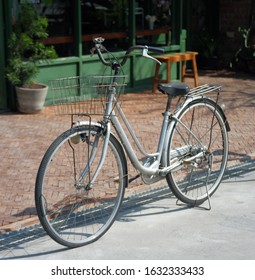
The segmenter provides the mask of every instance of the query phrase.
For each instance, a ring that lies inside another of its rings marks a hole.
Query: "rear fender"
[[[224,120],[226,127],[226,128],[229,133],[230,129],[231,131],[230,126],[224,111],[222,107],[212,99],[206,96],[192,96],[188,98],[187,98],[183,105],[182,103],[182,108],[183,108],[190,104],[190,103],[202,101],[201,100],[205,101],[204,100],[212,105],[218,109],[222,116]],[[177,119],[178,118],[182,110],[178,110],[174,115]]]
[[[213,100],[206,96],[196,96],[192,97],[192,95],[190,98],[186,99],[184,103],[181,108],[184,108],[190,104],[193,103],[201,101],[201,100],[209,103],[218,109],[218,110],[222,116],[226,127],[226,129],[229,133],[230,129],[230,126],[226,116],[222,107]],[[173,117],[169,123],[166,135],[166,140],[164,144],[164,149],[162,159],[162,164],[163,166],[167,166],[167,155],[170,137],[170,135],[177,121],[176,122],[175,118],[178,119],[182,111],[182,109],[181,109],[174,113]]]

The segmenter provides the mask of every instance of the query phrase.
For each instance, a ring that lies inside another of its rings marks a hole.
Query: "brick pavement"
[[[66,117],[55,116],[51,108],[47,107],[43,113],[35,115],[26,115],[15,113],[4,113],[0,114],[0,154],[1,158],[0,165],[0,233],[21,228],[32,223],[37,219],[34,204],[34,186],[37,170],[42,157],[50,143],[63,131],[70,127],[70,120]],[[254,135],[255,127],[254,115],[255,111],[255,77],[247,74],[237,74],[226,71],[221,71],[217,72],[206,72],[200,73],[200,83],[215,83],[225,85],[221,97],[221,102],[225,104],[226,108],[226,113],[231,127],[230,138],[230,143],[229,166],[255,158],[255,139]],[[160,128],[161,124],[161,112],[164,108],[165,98],[162,94],[153,95],[149,92],[135,93],[124,95],[124,101],[122,105],[129,118],[130,122],[138,136],[145,144],[145,149],[149,151],[153,151],[159,132],[156,128]],[[141,180],[139,179],[135,182],[143,188],[148,188],[148,186],[143,186]],[[187,83],[192,87],[192,80],[187,79]],[[131,168],[129,173],[134,174],[136,171]]]

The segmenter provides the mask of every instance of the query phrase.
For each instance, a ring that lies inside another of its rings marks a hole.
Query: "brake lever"
[[[96,48],[94,47],[90,49],[91,56],[93,56],[96,50]]]
[[[105,39],[101,37],[98,37],[93,39],[93,43],[95,43],[96,47],[91,48],[90,50],[91,56],[93,56],[96,50],[99,49],[101,50],[99,51],[104,51],[106,50],[104,46],[101,44],[103,43]]]
[[[96,44],[96,47],[91,48],[90,51],[92,57],[96,51],[99,50],[102,52],[105,52],[106,50],[106,49],[103,45],[99,44]]]
[[[142,53],[142,55],[143,57],[151,59],[158,63],[160,66],[162,63],[160,61],[153,57],[148,54],[148,46],[144,46]]]

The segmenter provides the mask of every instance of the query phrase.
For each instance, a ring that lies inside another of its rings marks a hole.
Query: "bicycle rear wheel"
[[[200,205],[212,195],[218,187],[221,181],[227,164],[228,148],[228,135],[224,116],[216,104],[212,100],[203,98],[193,101],[183,108],[179,115],[180,122],[176,121],[170,137],[168,151],[168,165],[175,163],[180,166],[166,176],[167,181],[170,188],[177,198],[183,202],[192,206]]]
[[[88,244],[97,240],[108,230],[114,221],[121,205],[127,183],[127,168],[126,159],[122,147],[112,134],[110,137],[109,143],[105,160],[94,183],[90,185],[91,180],[99,163],[102,151],[102,147],[104,142],[104,136],[100,127],[94,126],[78,126],[70,129],[58,137],[52,144],[47,151],[40,165],[37,176],[35,194],[35,199],[38,216],[42,225],[46,231],[54,240],[63,245],[69,247],[76,247]]]

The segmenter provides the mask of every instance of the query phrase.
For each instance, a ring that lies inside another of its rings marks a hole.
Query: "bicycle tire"
[[[166,176],[167,181],[170,188],[176,197],[182,202],[191,206],[196,206],[200,205],[211,196],[217,189],[221,181],[227,164],[228,152],[228,135],[225,116],[217,104],[210,99],[202,98],[191,102],[183,108],[179,114],[178,119],[190,129],[199,140],[201,144],[184,128],[182,124],[177,121],[173,120],[174,123],[172,132],[170,136],[168,148],[168,165],[173,162],[182,163],[178,168]],[[193,156],[200,153],[204,150],[204,155],[193,160],[188,160]],[[179,151],[178,157],[176,152]]]
[[[125,155],[122,147],[117,139],[111,133],[109,141],[106,158],[93,185],[88,187],[95,170],[97,168],[101,154],[104,137],[101,127],[93,126],[79,126],[70,129],[60,135],[51,145],[48,149],[40,165],[37,176],[35,191],[35,199],[36,207],[39,219],[43,227],[50,237],[60,244],[71,248],[86,245],[97,240],[106,233],[113,223],[119,211],[128,182],[127,175],[127,165]],[[87,164],[92,155],[93,145],[98,139],[98,144],[94,146],[96,152],[91,164]],[[86,174],[82,180],[78,179],[80,177],[86,165]]]

